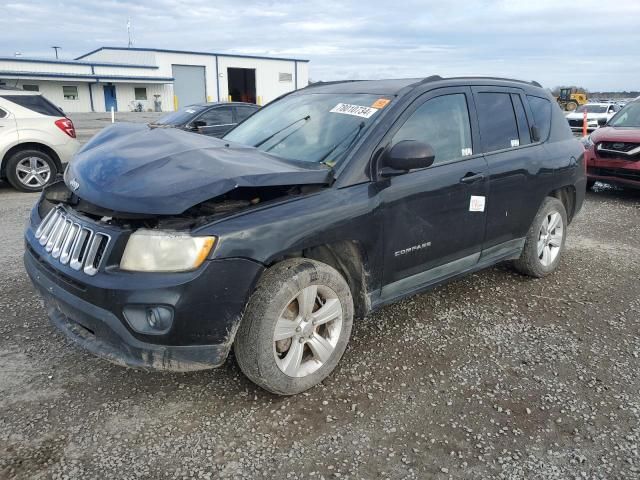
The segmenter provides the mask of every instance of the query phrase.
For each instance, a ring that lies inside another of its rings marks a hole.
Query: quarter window
[[[540,133],[541,139],[542,141],[546,140],[550,132],[551,116],[551,104],[549,100],[544,98],[533,96],[527,96],[528,101],[533,115],[534,123],[537,127]]]
[[[430,144],[435,152],[434,165],[459,159],[472,154],[472,145],[470,124],[466,96],[462,94],[449,94],[430,99],[421,105],[406,121],[393,137],[392,145],[404,140],[414,140]]]
[[[512,94],[512,100],[516,116],[519,134],[520,145],[526,145],[531,143],[531,136],[529,126],[524,108],[522,101],[521,96],[516,94]]]
[[[477,96],[477,102],[481,139],[484,151],[488,152],[516,147],[520,146],[520,139],[513,105],[509,93],[480,92]]]
[[[7,112],[3,111],[5,110],[0,109],[0,119],[3,118],[5,118],[7,116]]]
[[[66,100],[77,100],[78,98],[78,87],[76,86],[63,86],[63,95]]]
[[[147,100],[147,89],[144,87],[136,87],[134,88],[135,100]]]

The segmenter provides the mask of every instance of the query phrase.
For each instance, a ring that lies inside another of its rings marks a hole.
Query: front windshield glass
[[[263,151],[288,159],[311,162],[321,162],[332,166],[336,164],[375,119],[381,114],[381,110],[388,104],[389,100],[378,95],[364,94],[334,94],[308,93],[288,96],[261,109],[226,135],[223,139],[258,148]]]
[[[183,107],[176,111],[163,116],[159,119],[152,123],[160,125],[181,125],[188,121],[197,113],[201,111],[206,108],[205,106],[195,105]]]
[[[640,128],[640,102],[634,102],[625,106],[618,114],[613,117],[609,123],[609,126],[618,127],[635,127]]]
[[[594,105],[584,105],[582,106],[581,106],[574,111],[577,113],[583,113],[586,109],[587,113],[605,113],[607,112],[607,108],[606,106]]]

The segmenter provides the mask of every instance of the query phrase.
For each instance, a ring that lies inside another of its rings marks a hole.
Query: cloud
[[[11,55],[17,50],[25,56],[53,56],[51,45],[62,45],[62,56],[71,58],[103,45],[127,45],[126,21],[132,19],[134,46],[302,57],[311,60],[310,75],[315,80],[443,75],[495,75],[537,80],[549,87],[564,84],[579,84],[591,89],[640,89],[640,67],[635,50],[640,43],[640,3],[635,0],[619,0],[615,2],[552,0],[486,0],[482,2],[427,0],[353,2],[333,0],[290,1],[248,0],[241,2],[226,0],[138,0],[134,2],[115,0],[67,0],[62,9],[60,3],[41,0],[23,2],[15,1],[0,6],[10,20],[0,31],[0,54]]]

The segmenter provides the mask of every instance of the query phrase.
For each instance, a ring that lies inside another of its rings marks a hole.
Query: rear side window
[[[540,133],[541,140],[543,141],[547,139],[550,131],[551,121],[551,104],[549,100],[544,98],[528,95],[527,98],[534,118],[534,122]]]
[[[248,106],[236,106],[235,109],[236,107],[237,118],[238,122],[242,121],[251,115],[256,111],[257,111],[257,108],[252,107]]]
[[[451,94],[432,98],[421,105],[406,121],[393,137],[392,145],[404,140],[415,140],[430,144],[435,152],[434,165],[462,158],[466,156],[472,155],[472,146],[469,116],[465,94]]]
[[[66,115],[57,107],[45,98],[40,95],[2,95],[1,97],[14,103],[22,107],[46,116],[63,117]]]
[[[516,147],[520,146],[520,138],[517,125],[515,113],[510,94],[506,93],[480,92],[477,96],[477,102],[481,139],[484,151],[488,152]]]

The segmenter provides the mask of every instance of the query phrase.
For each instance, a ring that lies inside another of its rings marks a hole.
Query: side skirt
[[[386,285],[378,292],[370,295],[371,307],[372,311],[404,298],[430,289],[440,285],[494,265],[503,261],[516,259],[520,257],[525,241],[524,237],[502,243],[482,251],[453,261],[424,272],[419,273]]]

